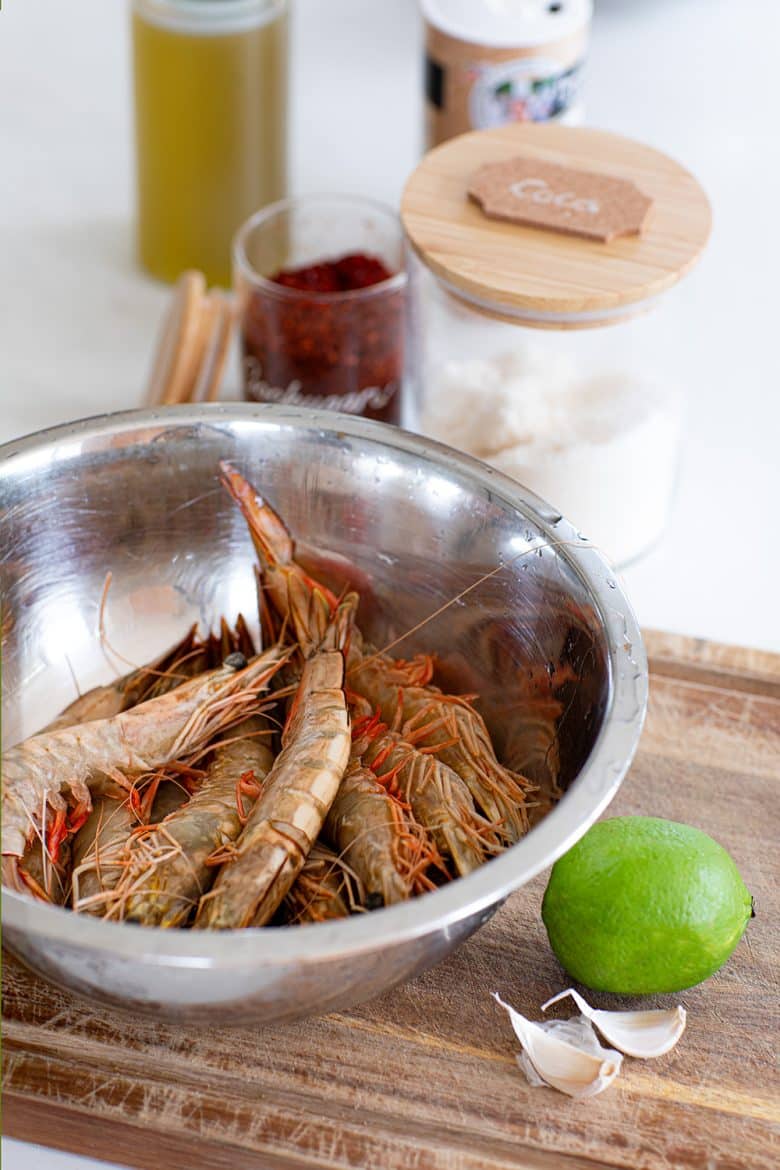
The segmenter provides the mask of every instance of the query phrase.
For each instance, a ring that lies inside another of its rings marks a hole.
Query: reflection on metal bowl
[[[168,1018],[280,1020],[349,1006],[379,993],[440,960],[488,919],[502,901],[571,846],[609,803],[626,772],[639,738],[647,695],[646,659],[634,616],[605,560],[543,501],[474,460],[396,429],[358,419],[277,407],[228,405],[118,414],[44,432],[0,449],[0,543],[3,599],[3,728],[6,746],[35,731],[83,690],[152,657],[192,623],[255,610],[252,549],[242,519],[217,481],[218,460],[228,457],[265,493],[296,534],[304,563],[335,585],[349,581],[362,593],[361,624],[380,646],[400,636],[461,593],[461,598],[399,645],[397,653],[432,650],[453,689],[480,692],[481,708],[501,754],[511,753],[514,720],[535,670],[565,668],[568,678],[557,743],[565,796],[522,841],[469,876],[409,903],[318,925],[219,933],[157,930],[101,921],[3,891],[4,939],[37,971],[87,996]],[[100,601],[107,571],[113,575],[105,613],[110,653],[97,638]]]

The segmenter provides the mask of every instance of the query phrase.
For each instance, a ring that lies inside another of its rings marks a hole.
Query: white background
[[[780,649],[778,524],[780,413],[780,296],[778,292],[780,165],[777,130],[780,5],[773,0],[598,0],[587,91],[587,122],[638,137],[676,156],[698,176],[712,198],[716,225],[709,251],[697,271],[681,287],[664,329],[665,360],[685,381],[690,403],[689,428],[674,517],[663,543],[623,575],[642,624],[729,641]],[[127,7],[119,0],[3,0],[0,24],[0,441],[64,420],[139,404],[153,336],[168,292],[139,274],[133,261],[131,121]],[[294,0],[292,181],[295,192],[328,189],[370,194],[395,203],[420,150],[420,49],[415,0]],[[86,1170],[95,1163],[3,1141],[5,1170]]]

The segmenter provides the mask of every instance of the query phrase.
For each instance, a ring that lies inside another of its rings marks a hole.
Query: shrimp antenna
[[[373,654],[363,659],[349,670],[349,674],[356,673],[365,665],[379,658],[437,618],[448,609],[459,602],[486,581],[503,572],[523,557],[537,553],[544,548],[567,547],[583,547],[582,541],[551,541],[519,552],[507,561],[484,574],[405,632],[397,637]]]

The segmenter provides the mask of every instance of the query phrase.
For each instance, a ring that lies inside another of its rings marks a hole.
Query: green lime
[[[559,961],[574,979],[592,989],[632,995],[679,991],[704,981],[722,966],[737,945],[752,914],[752,900],[731,857],[717,842],[696,828],[660,818],[632,816],[615,818],[595,824],[553,867],[541,908],[550,943]]]

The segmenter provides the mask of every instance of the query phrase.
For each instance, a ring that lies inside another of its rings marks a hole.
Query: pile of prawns
[[[446,695],[431,684],[434,666],[429,654],[398,661],[366,644],[356,623],[357,594],[337,595],[310,577],[296,561],[294,543],[281,518],[231,464],[222,462],[222,483],[242,511],[256,551],[263,650],[257,654],[244,620],[200,641],[194,627],[179,645],[148,666],[82,696],[41,732],[3,755],[3,881],[8,887],[83,913],[150,926],[220,929],[320,921],[398,903],[472,871],[527,832],[532,784],[499,762],[484,723],[468,696]]]

